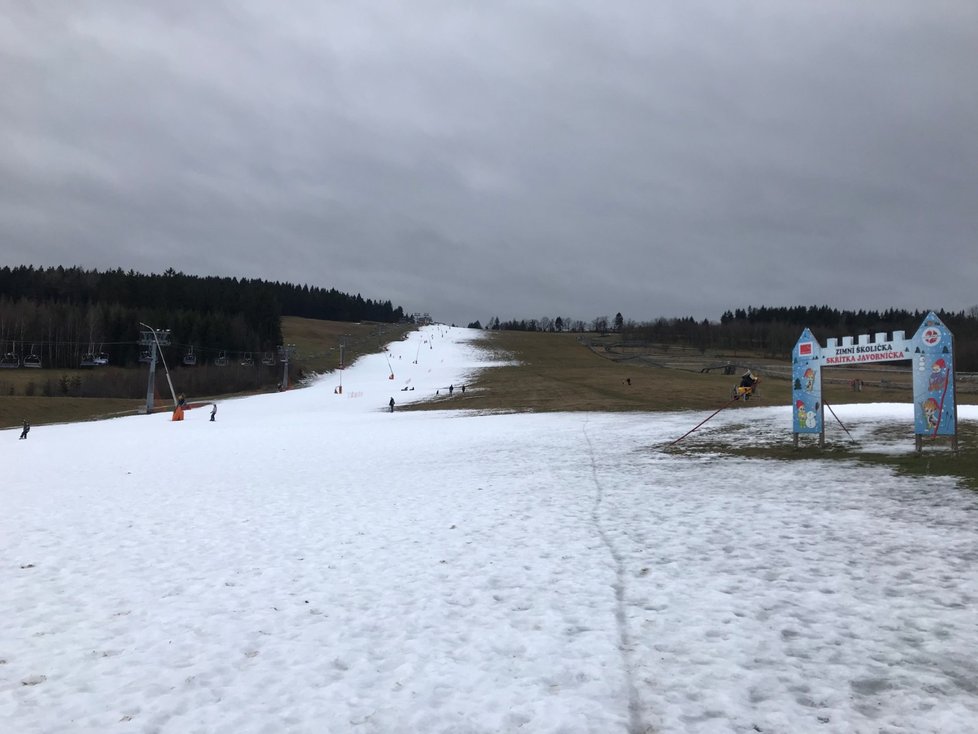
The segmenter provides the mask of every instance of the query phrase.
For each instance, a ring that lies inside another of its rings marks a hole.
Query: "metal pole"
[[[295,351],[295,344],[284,344],[277,347],[280,357],[280,359],[283,363],[283,377],[280,386],[280,390],[287,390],[289,387],[289,374],[288,374],[290,358]]]
[[[154,391],[156,364],[156,346],[151,344],[151,359],[149,369],[149,375],[147,388],[146,405],[146,412],[147,414],[151,413],[154,407]]]
[[[155,345],[152,357],[150,374],[152,378],[155,374],[156,350],[159,350],[160,357],[164,366],[166,377],[173,401],[174,407],[177,407],[178,402],[166,362],[162,352],[162,346],[158,334],[158,330],[142,322],[138,322],[152,334]],[[168,335],[170,330],[162,330],[165,335],[165,340],[168,345],[169,343]],[[151,409],[148,405],[148,410]]]
[[[173,402],[175,408],[178,403],[174,388],[166,362],[161,349],[160,350],[160,358],[163,363],[165,371],[166,378],[170,389]]]
[[[851,434],[846,427],[834,412],[834,411],[828,403],[823,400],[823,405],[828,408],[832,415],[843,429],[846,433],[850,440],[855,444],[855,441]],[[824,420],[823,422],[823,435],[824,433]]]
[[[283,346],[284,350],[284,365],[283,384],[285,389],[288,389],[289,383],[289,374],[288,374],[290,358],[295,353],[296,349],[295,344],[288,344]]]

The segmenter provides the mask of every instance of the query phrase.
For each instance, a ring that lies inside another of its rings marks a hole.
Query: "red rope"
[[[685,434],[667,445],[671,446],[677,443],[689,435],[707,422],[720,412],[738,399],[739,398],[735,397],[729,401],[718,409],[712,414],[697,425]]]

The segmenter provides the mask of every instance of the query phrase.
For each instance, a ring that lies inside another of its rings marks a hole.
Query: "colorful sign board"
[[[810,331],[806,328],[794,348],[792,364],[792,408],[794,433],[822,433],[824,425],[824,411],[822,399],[821,368],[820,364],[821,348]]]
[[[913,368],[915,420],[915,435],[952,436],[956,434],[956,406],[953,355],[953,336],[944,324],[932,312],[923,323],[914,338]]]
[[[909,359],[911,341],[903,339],[897,340],[892,340],[877,342],[869,342],[836,346],[824,349],[822,353],[823,363],[830,366],[840,366]]]
[[[860,365],[901,360],[912,360],[916,436],[955,436],[957,415],[953,371],[953,335],[934,312],[930,312],[912,338],[907,339],[903,332],[868,334],[829,339],[823,348],[806,327],[792,351],[792,409],[794,433],[823,433],[824,423],[821,377],[822,368],[828,366]]]

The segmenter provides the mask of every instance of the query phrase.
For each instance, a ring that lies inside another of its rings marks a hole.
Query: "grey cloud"
[[[88,3],[8,6],[1,22],[0,223],[6,262],[195,272],[288,280],[359,292],[454,322],[561,314],[587,320],[620,311],[637,321],[673,314],[715,318],[738,305],[825,303],[841,307],[965,308],[975,303],[978,169],[978,90],[971,78],[978,63],[978,10],[969,3],[652,3],[540,2],[368,4],[254,3]]]

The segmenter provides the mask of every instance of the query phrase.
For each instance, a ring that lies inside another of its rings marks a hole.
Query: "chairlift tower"
[[[285,390],[289,388],[288,379],[289,359],[296,354],[296,348],[294,344],[288,344],[286,345],[278,345],[277,350],[280,360],[283,364],[283,377],[281,383],[281,389]]]
[[[141,322],[139,326],[146,327],[141,332],[140,345],[148,348],[150,355],[146,405],[146,414],[151,413],[154,407],[154,391],[157,354],[162,358],[162,346],[170,345],[170,330],[155,329]],[[176,405],[176,398],[166,365],[164,361],[167,378]]]
[[[347,345],[347,339],[352,335],[348,334],[341,335],[339,347],[340,349],[339,372],[339,390],[342,394],[343,384],[343,372],[345,367],[344,358],[344,352]]]

